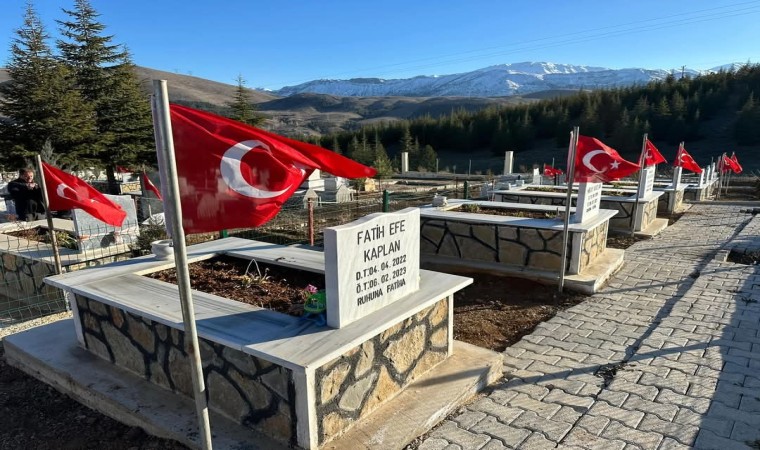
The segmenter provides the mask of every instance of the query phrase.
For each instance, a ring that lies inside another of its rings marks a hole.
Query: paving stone
[[[654,386],[648,386],[629,382],[623,379],[617,377],[609,384],[608,389],[611,391],[618,391],[627,392],[631,394],[636,394],[637,396],[647,400],[654,400],[659,393],[659,389]]]
[[[511,426],[518,428],[525,428],[537,432],[543,433],[547,439],[556,442],[560,441],[572,427],[570,424],[543,418],[531,412],[525,412],[512,422]]]
[[[563,422],[575,425],[585,412],[585,411],[566,406],[563,406],[559,411],[552,416],[552,420]]]
[[[550,390],[547,388],[536,384],[532,384],[526,383],[522,380],[518,379],[513,379],[505,384],[505,388],[519,393],[523,393],[539,401],[549,394]]]
[[[598,400],[602,400],[608,403],[613,406],[621,407],[630,394],[626,392],[618,392],[606,390],[603,390],[597,397]]]
[[[466,449],[479,449],[487,443],[492,437],[482,434],[475,434],[479,432],[473,432],[461,429],[453,422],[447,421],[432,433],[430,437],[441,439],[446,441],[449,443],[459,445]],[[483,421],[490,420],[496,420],[492,418],[487,418]]]
[[[468,407],[468,410],[484,413],[490,416],[494,416],[499,420],[505,423],[509,423],[515,419],[524,412],[524,409],[502,405],[493,401],[489,398],[484,398],[472,404]]]
[[[701,429],[694,445],[694,449],[729,450],[749,450],[748,446],[745,442],[733,440],[728,438],[718,436],[710,430]]]
[[[608,418],[601,416],[597,416],[585,415],[577,422],[576,427],[582,428],[587,431],[597,436],[601,435],[602,432],[610,422]]]
[[[676,440],[668,437],[665,437],[658,448],[658,450],[689,450],[693,449],[693,446],[687,445],[682,444]]]
[[[556,389],[560,389],[565,392],[569,394],[577,394],[588,384],[581,381],[577,381],[565,379],[545,379],[538,382],[538,384],[546,387],[551,390]]]
[[[576,446],[579,448],[594,450],[623,450],[626,446],[626,442],[620,440],[604,438],[590,433],[582,428],[573,428],[562,443],[562,448],[567,448],[564,446]]]
[[[443,450],[450,445],[449,442],[444,439],[438,438],[430,438],[421,443],[417,450]]]
[[[648,431],[655,432],[676,440],[680,443],[686,445],[692,445],[699,431],[699,427],[695,426],[681,424],[661,419],[660,417],[651,414],[647,414],[639,425],[638,429],[642,431]]]
[[[553,389],[547,396],[543,398],[543,401],[549,403],[554,403],[575,408],[577,410],[586,411],[595,401],[591,398],[568,394],[563,391],[558,389]]]
[[[678,407],[675,405],[664,404],[644,399],[636,395],[630,395],[622,406],[622,408],[652,414],[664,420],[672,420],[676,415],[678,411]]]
[[[735,440],[740,441],[747,443],[751,442],[755,444],[755,448],[760,447],[760,430],[757,426],[744,424],[745,423],[736,423],[732,431],[730,438]]]
[[[480,449],[481,450],[501,450],[508,449],[500,440],[496,439],[491,439],[487,444]]]
[[[662,389],[660,393],[655,400],[655,401],[666,405],[671,404],[690,408],[696,412],[702,413],[707,411],[710,406],[710,399],[691,397],[679,394],[669,389]]]
[[[601,436],[611,439],[619,439],[625,442],[634,444],[645,450],[651,449],[652,450],[656,449],[663,438],[662,434],[651,432],[641,431],[628,427],[614,420],[605,428]]]
[[[464,429],[468,429],[487,416],[485,413],[478,411],[466,411],[452,418],[451,420],[457,423],[459,427]]]
[[[603,401],[597,401],[591,408],[588,413],[589,415],[606,417],[612,420],[618,421],[632,428],[636,427],[644,417],[644,412],[632,411],[610,405]]]
[[[547,439],[543,434],[539,433],[532,433],[525,441],[521,443],[519,448],[522,450],[545,450],[552,449],[556,448],[556,443]]]
[[[549,418],[558,411],[562,407],[559,405],[550,403],[546,403],[535,400],[524,394],[519,394],[506,404],[510,407],[533,412],[542,417]]]
[[[520,429],[501,423],[492,417],[488,417],[474,426],[471,430],[481,436],[486,435],[498,439],[503,442],[506,446],[515,448],[531,434],[529,430]]]
[[[723,404],[721,402],[715,401],[710,405],[708,417],[721,419],[739,423],[743,423],[754,426],[760,429],[760,415],[754,414],[749,414],[739,409],[730,407]]]

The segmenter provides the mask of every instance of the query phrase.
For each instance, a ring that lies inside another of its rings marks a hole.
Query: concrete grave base
[[[151,434],[178,441],[192,448],[200,448],[193,400],[176,395],[95,356],[78,346],[73,324],[70,319],[35,328],[4,338],[6,358],[9,364],[45,382],[89,407],[129,425],[141,427]],[[337,439],[331,441],[322,448],[337,449],[400,449],[416,437],[426,432],[447,415],[501,375],[502,356],[498,353],[456,341],[453,355],[373,413],[365,420]],[[214,449],[284,449],[288,447],[210,411]]]
[[[558,280],[558,272],[542,271],[514,266],[510,266],[483,261],[465,260],[456,258],[427,255],[423,255],[421,259],[422,266],[429,270],[437,270],[442,271],[451,270],[457,273],[490,273],[498,275],[511,276],[532,280],[547,284],[556,284]],[[583,274],[565,275],[565,287],[571,290],[587,294],[596,293],[606,282],[612,276],[622,267],[624,260],[624,250],[620,249],[607,248],[585,269]]]
[[[646,238],[651,238],[657,235],[662,231],[668,226],[668,219],[662,218],[656,218],[644,229],[640,231],[635,232],[635,236]]]

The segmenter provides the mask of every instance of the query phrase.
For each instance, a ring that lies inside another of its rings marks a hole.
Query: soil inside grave
[[[313,286],[318,290],[323,290],[325,286],[324,276],[321,274],[223,256],[190,264],[190,277],[192,289],[294,316],[300,316],[304,313],[303,304],[311,293],[306,290],[309,285]],[[177,285],[176,270],[174,268],[152,273],[145,276]]]
[[[557,219],[559,215],[554,211],[541,211],[517,209],[510,209],[490,207],[485,207],[474,204],[464,205],[447,211],[473,213],[524,218],[543,219]]]

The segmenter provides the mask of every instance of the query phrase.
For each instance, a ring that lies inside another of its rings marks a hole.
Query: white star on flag
[[[621,164],[617,161],[613,160],[613,161],[610,165],[611,169],[617,169],[620,165]]]

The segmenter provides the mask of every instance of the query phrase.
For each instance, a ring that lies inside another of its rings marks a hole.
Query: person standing
[[[27,168],[19,169],[19,177],[8,184],[8,192],[15,203],[16,214],[19,220],[29,221],[45,219],[45,212],[41,189],[39,185],[34,182],[34,174],[33,170]]]

